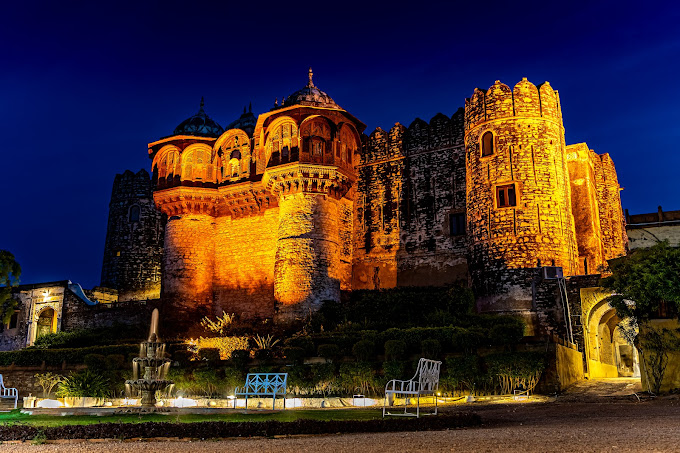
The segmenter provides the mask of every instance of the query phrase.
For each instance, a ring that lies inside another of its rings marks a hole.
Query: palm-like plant
[[[274,337],[270,334],[265,337],[258,334],[254,337],[254,341],[256,342],[258,349],[269,349],[278,343],[279,341],[278,339],[274,339]]]

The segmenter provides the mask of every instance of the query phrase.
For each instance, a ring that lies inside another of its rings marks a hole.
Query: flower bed
[[[441,430],[481,425],[480,415],[472,413],[458,413],[415,419],[393,418],[369,420],[338,420],[326,421],[302,419],[291,422],[270,421],[237,423],[233,422],[168,423],[162,422],[127,423],[105,423],[86,425],[73,425],[40,428],[33,426],[17,424],[9,426],[0,426],[0,441],[31,440],[37,437],[46,440],[69,439],[117,439],[170,437],[177,438],[204,439],[234,437],[272,436],[310,434],[358,433]]]

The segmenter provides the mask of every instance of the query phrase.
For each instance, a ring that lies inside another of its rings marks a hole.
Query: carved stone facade
[[[351,287],[353,188],[357,179],[355,167],[361,150],[361,134],[366,127],[313,84],[311,72],[307,86],[287,98],[281,106],[259,116],[250,130],[232,129],[218,135],[222,128],[206,115],[202,105],[199,113],[182,124],[191,124],[191,131],[179,126],[172,136],[150,144],[156,205],[168,218],[165,239],[165,262],[161,296],[182,311],[215,314],[224,311],[251,318],[275,317],[284,321],[301,318],[316,310],[326,300],[340,301],[340,291]]]
[[[597,155],[584,144],[566,146],[559,96],[547,82],[537,87],[525,79],[512,88],[497,81],[489,90],[477,90],[451,118],[439,113],[428,123],[417,118],[408,128],[397,123],[389,132],[378,128],[368,136],[362,134],[365,126],[314,85],[310,74],[308,85],[259,117],[245,112],[226,132],[206,114],[202,103],[198,114],[182,123],[171,136],[149,144],[156,207],[169,217],[165,234],[162,298],[187,312],[217,314],[223,311],[253,318],[299,319],[314,311],[326,300],[338,301],[343,290],[470,283],[476,291],[479,311],[514,313],[548,326],[540,317],[559,305],[551,305],[558,285],[550,283],[550,291],[539,288],[546,277],[540,266],[561,267],[566,277],[594,272],[606,259],[625,254],[627,247],[616,172],[609,155]]]

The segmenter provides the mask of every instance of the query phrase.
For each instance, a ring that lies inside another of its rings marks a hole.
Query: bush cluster
[[[443,392],[453,393],[490,394],[511,394],[514,389],[521,388],[528,390],[533,390],[545,368],[547,362],[544,352],[510,352],[490,354],[486,356],[468,355],[446,359],[440,380],[440,387]]]

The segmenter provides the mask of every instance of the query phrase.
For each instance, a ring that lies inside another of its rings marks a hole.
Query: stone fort
[[[497,81],[487,90],[477,89],[451,117],[439,113],[428,122],[417,119],[407,127],[397,123],[388,131],[378,128],[366,136],[365,125],[315,85],[310,68],[307,84],[258,117],[249,108],[225,129],[207,115],[202,100],[198,113],[179,124],[171,135],[148,144],[152,172],[118,174],[113,187],[101,285],[117,289],[120,301],[160,298],[196,320],[199,314],[235,313],[246,318],[272,318],[283,323],[306,317],[328,300],[340,301],[345,291],[413,286],[465,284],[475,289],[478,311],[520,315],[527,321],[530,333],[565,333],[563,292],[557,283],[565,278],[597,273],[608,259],[626,254],[627,239],[614,163],[608,154],[597,154],[584,143],[566,145],[559,94],[546,82],[537,86],[524,79],[512,87]]]

